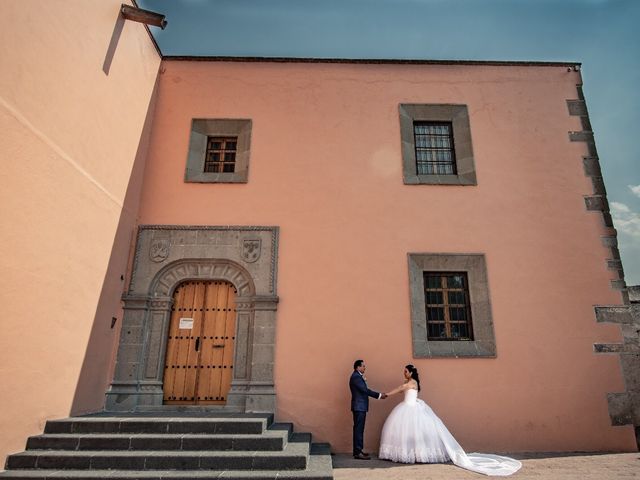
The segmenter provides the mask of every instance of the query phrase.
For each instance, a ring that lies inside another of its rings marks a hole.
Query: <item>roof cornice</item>
[[[333,58],[289,57],[267,57],[245,56],[179,56],[163,55],[162,60],[167,61],[219,62],[269,63],[318,63],[341,64],[379,64],[384,65],[388,64],[411,65],[467,65],[490,66],[561,67],[567,67],[576,70],[580,70],[581,62],[523,61],[468,60],[435,60],[413,59],[372,59]]]

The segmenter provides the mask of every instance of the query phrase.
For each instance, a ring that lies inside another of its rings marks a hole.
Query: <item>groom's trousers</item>
[[[360,411],[353,411],[353,455],[357,455],[363,452],[363,442],[366,414],[368,412]]]

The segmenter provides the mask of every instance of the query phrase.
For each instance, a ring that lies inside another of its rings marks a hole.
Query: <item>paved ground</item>
[[[640,478],[640,453],[599,454],[560,454],[556,453],[516,454],[511,456],[522,461],[523,468],[512,477],[515,480],[533,479],[538,480],[564,479],[577,480],[602,480]],[[367,461],[353,459],[350,455],[339,454],[333,456],[334,480],[464,480],[488,478],[482,475],[466,471],[451,464],[406,465],[378,460],[377,458]]]

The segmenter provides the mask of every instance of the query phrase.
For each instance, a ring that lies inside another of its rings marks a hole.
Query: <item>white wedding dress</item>
[[[451,461],[456,465],[465,469],[491,476],[507,476],[513,474],[521,468],[521,462],[511,458],[490,454],[466,453],[429,406],[423,401],[417,398],[419,392],[415,389],[409,389],[405,391],[404,400],[394,408],[387,418],[383,427],[379,454],[379,458],[404,463],[442,463]]]

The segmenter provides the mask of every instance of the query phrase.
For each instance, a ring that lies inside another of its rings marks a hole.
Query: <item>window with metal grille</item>
[[[204,167],[204,172],[221,173],[233,173],[235,170],[235,166],[238,137],[208,137],[205,162]]]
[[[428,340],[473,340],[472,327],[467,274],[462,272],[445,273],[441,272],[424,272],[425,298],[427,333]]]
[[[448,122],[414,122],[414,134],[417,174],[420,175],[457,175],[456,166],[452,123]]]

